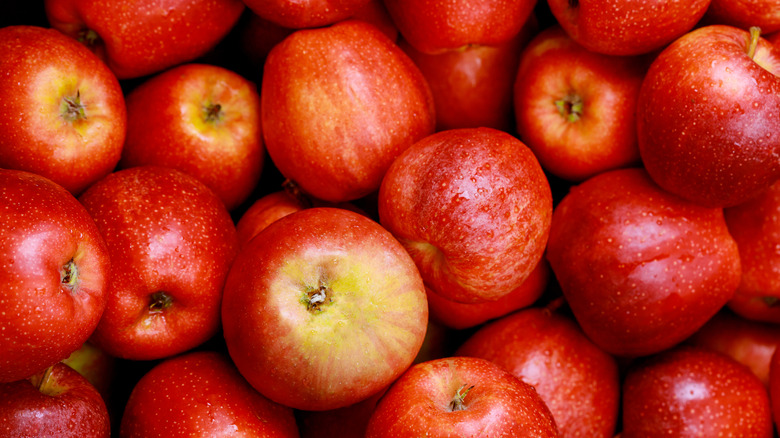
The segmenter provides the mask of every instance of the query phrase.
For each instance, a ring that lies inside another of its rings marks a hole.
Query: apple
[[[126,99],[128,131],[119,166],[125,168],[146,165],[159,165],[178,169],[195,177],[215,192],[225,204],[228,210],[233,210],[248,198],[259,181],[263,165],[265,151],[262,142],[260,114],[260,100],[255,84],[233,71],[214,65],[191,63],[172,68],[150,78],[129,92]]]
[[[239,252],[230,270],[224,289],[222,308],[222,321],[225,343],[232,359],[243,376],[262,394],[278,403],[302,410],[328,410],[348,406],[370,397],[389,385],[411,364],[421,347],[425,334],[428,316],[424,286],[414,263],[399,242],[375,221],[349,210],[316,206],[283,217],[265,228]]]
[[[242,213],[236,224],[237,235],[239,242],[241,248],[245,247],[249,242],[253,238],[269,225],[279,219],[293,213],[310,207],[304,199],[292,195],[286,190],[280,190],[271,192],[261,197],[253,202],[246,211]]]
[[[323,27],[351,17],[372,0],[243,0],[247,7],[258,16],[286,28],[293,29]]]
[[[120,428],[120,437],[125,438],[137,437],[142,438],[180,436],[224,436],[294,438],[299,436],[292,409],[270,401],[252,388],[236,369],[228,357],[219,352],[203,350],[190,352],[163,360],[145,374],[135,385],[125,407]]]
[[[61,186],[42,176],[19,170],[0,169],[0,284],[3,288],[0,297],[0,373],[0,382],[8,382],[27,378],[62,360],[81,347],[96,327],[105,307],[109,290],[110,259],[106,244],[89,214],[71,193]]]
[[[300,438],[365,438],[366,428],[379,400],[386,390],[381,390],[372,396],[364,400],[345,407],[323,411],[296,411],[296,418],[299,428]]]
[[[581,181],[604,171],[640,164],[636,127],[636,109],[639,92],[648,64],[641,56],[610,56],[591,51],[576,42],[557,24],[538,33],[521,54],[520,61],[514,80],[513,98],[517,133],[534,153],[545,170],[554,175],[570,181]]]
[[[87,187],[113,170],[119,160],[126,132],[126,113],[124,96],[117,78],[97,57],[75,41],[55,30],[34,26],[19,25],[0,28],[0,72],[0,87],[3,103],[0,110],[0,168],[24,170],[43,175],[77,195]]]
[[[70,438],[108,438],[110,434],[110,421],[106,405],[97,390],[80,374],[65,364],[57,363],[29,378],[0,384],[0,434],[4,437],[47,437]]]
[[[220,309],[223,285],[238,246],[234,224],[224,205],[214,192],[193,177],[172,168],[152,166],[141,166],[114,172],[96,183],[78,198],[94,220],[107,244],[111,262],[109,296],[105,311],[89,341],[113,357],[136,360],[159,359],[184,352],[201,344],[218,333],[220,325]]]
[[[638,102],[637,129],[641,157],[645,168],[656,183],[666,190],[688,200],[710,207],[729,207],[745,202],[765,190],[780,178],[780,88],[780,51],[761,37],[755,29],[751,32],[726,25],[710,25],[691,31],[668,46],[653,61],[642,85]]]
[[[533,0],[454,0],[445,2],[434,0],[384,0],[385,5],[400,33],[411,46],[423,53],[432,54],[461,49],[469,46],[478,45],[496,46],[506,43],[520,33],[523,26],[532,14],[537,2]]]
[[[657,436],[694,437],[730,436],[772,438],[773,430],[768,394],[764,386],[750,370],[729,357],[706,349],[690,347],[678,347],[635,362],[628,371],[623,384],[623,427],[621,438]]]
[[[595,176],[574,187],[560,202],[554,211],[546,255],[553,272],[574,315],[588,337],[601,348],[614,355],[631,357],[653,354],[674,346],[693,334],[721,309],[733,295],[739,283],[741,271],[737,245],[727,228],[722,209],[705,207],[682,199],[663,190],[654,183],[642,167],[608,171]]]
[[[415,364],[393,383],[379,402],[369,421],[365,438],[449,437],[480,437],[484,438],[517,436],[532,437],[558,437],[559,433],[554,419],[547,406],[531,385],[525,383],[494,363],[484,359],[471,357],[450,357]]]
[[[520,288],[541,259],[546,245],[552,213],[552,197],[549,182],[534,155],[526,145],[508,133],[490,128],[464,128],[437,132],[415,143],[394,161],[385,175],[378,196],[378,212],[381,224],[401,242],[415,261],[427,286],[444,298],[465,303],[494,301]]]
[[[427,82],[416,66],[398,46],[374,26],[358,20],[346,20],[325,28],[299,30],[274,47],[266,60],[261,89],[262,127],[267,150],[274,164],[285,177],[295,182],[302,191],[313,197],[332,202],[351,201],[368,195],[378,189],[384,174],[395,157],[417,140],[433,132],[435,128],[434,104]]]
[[[591,51],[608,55],[627,56],[651,53],[661,49],[695,27],[710,5],[710,0],[681,0],[677,1],[659,0],[635,0],[616,2],[608,0],[548,0],[549,9],[555,20],[574,41]]]
[[[242,0],[168,0],[162,3],[157,0],[44,0],[45,11],[51,27],[83,43],[102,59],[119,79],[137,78],[159,72],[176,65],[195,60],[215,47],[235,25],[245,8]]]
[[[741,28],[747,30],[752,26],[756,26],[760,28],[762,32],[768,34],[780,31],[780,1],[776,0],[712,0],[703,18],[703,22],[709,24],[725,24]]]

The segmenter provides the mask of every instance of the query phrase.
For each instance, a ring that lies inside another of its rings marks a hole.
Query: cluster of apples
[[[780,421],[780,165],[780,2],[776,0],[318,0],[47,0],[0,14],[11,18],[0,33],[0,437],[74,437],[252,436],[263,437],[589,437],[728,436],[772,438]]]

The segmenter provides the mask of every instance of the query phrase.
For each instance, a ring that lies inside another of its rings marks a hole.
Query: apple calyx
[[[76,95],[63,97],[60,106],[60,112],[63,119],[68,122],[73,122],[86,119],[86,106],[80,101],[80,91],[77,89]]]
[[[222,106],[218,103],[210,103],[203,106],[203,116],[204,120],[208,123],[217,123],[221,121],[223,117],[224,112],[222,110]]]
[[[448,406],[450,412],[461,411],[466,409],[465,402],[465,398],[470,391],[475,387],[474,385],[468,386],[468,384],[464,384],[458,389],[450,402]]]
[[[747,54],[750,59],[754,58],[759,39],[761,32],[760,27],[752,26],[749,30],[750,35],[748,41],[746,51]]]
[[[43,371],[32,376],[29,379],[33,386],[41,393],[48,396],[56,396],[62,393],[63,391],[61,387],[57,385],[55,379],[51,377],[53,365],[48,367]]]
[[[150,295],[150,300],[148,309],[150,314],[157,314],[161,313],[172,305],[173,301],[173,297],[169,294],[163,291],[158,291]]]
[[[307,310],[313,313],[322,311],[322,306],[333,301],[332,296],[332,289],[327,286],[321,284],[318,288],[312,288],[307,290],[302,301],[306,304]]]
[[[73,292],[76,290],[80,282],[79,271],[78,267],[72,258],[63,265],[60,271],[60,283]]]
[[[573,94],[569,94],[563,98],[555,101],[555,105],[561,116],[565,118],[569,122],[575,122],[579,120],[583,112],[584,103],[579,95]]]

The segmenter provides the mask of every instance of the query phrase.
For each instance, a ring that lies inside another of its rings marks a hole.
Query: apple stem
[[[220,121],[222,118],[222,109],[221,105],[217,103],[218,104],[209,104],[205,106],[204,111],[204,117],[207,122],[211,123]]]
[[[85,105],[82,104],[80,100],[80,92],[78,89],[74,97],[64,97],[60,106],[60,111],[64,119],[69,122],[73,122],[79,120],[86,119]]]
[[[468,384],[464,384],[458,389],[449,404],[449,408],[451,412],[461,411],[466,409],[464,402],[465,398],[470,391],[474,388],[474,385],[468,387]]]
[[[160,313],[171,306],[173,302],[173,299],[171,295],[165,292],[161,291],[157,291],[150,296],[149,313]]]
[[[60,272],[61,283],[72,290],[75,289],[79,282],[78,268],[73,259],[71,258],[62,268]]]
[[[35,388],[42,393],[47,394],[48,389],[47,387],[51,379],[50,378],[52,370],[52,366],[48,366],[43,372],[33,375],[30,379]]]
[[[746,51],[749,58],[753,60],[761,32],[760,28],[756,26],[752,26],[749,30],[751,36],[749,37]]]
[[[556,107],[561,115],[569,122],[575,122],[579,120],[582,114],[584,105],[580,96],[571,94],[554,102]]]
[[[309,208],[313,206],[311,199],[302,191],[297,183],[289,179],[285,179],[282,185],[283,190],[290,196],[296,200],[307,208]]]

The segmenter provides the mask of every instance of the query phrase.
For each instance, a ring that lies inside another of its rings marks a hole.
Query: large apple
[[[235,226],[223,203],[212,191],[193,177],[175,169],[155,166],[141,166],[115,172],[91,186],[79,198],[97,225],[106,242],[111,260],[109,297],[104,314],[89,341],[112,356],[128,359],[143,360],[158,359],[183,352],[201,344],[216,334],[220,326],[220,309],[222,290],[228,270],[238,248]]]
[[[253,389],[224,354],[212,351],[195,351],[164,360],[147,372],[135,385],[125,407],[120,426],[120,437],[125,438],[145,438],[183,436],[221,437],[234,436],[264,438],[298,438],[298,431],[292,409],[272,402]]]
[[[120,79],[136,78],[158,72],[176,65],[196,59],[215,47],[235,25],[245,8],[242,0],[169,0],[162,2],[155,0],[44,0],[46,15],[52,27],[83,43],[101,58]]]
[[[608,171],[598,175],[572,188],[555,209],[547,251],[547,257],[570,308],[586,334],[600,347],[613,354],[623,356],[649,355],[671,347],[689,337],[719,311],[734,294],[740,280],[740,263],[737,245],[727,228],[722,209],[705,207],[686,201],[659,188],[641,167]]]
[[[22,25],[0,28],[0,72],[0,87],[3,103],[0,107],[0,167],[30,171],[47,177],[77,195],[87,187],[113,170],[119,160],[126,132],[126,116],[125,101],[119,82],[111,71],[93,54],[73,40],[52,29]]]
[[[393,383],[379,402],[369,422],[365,438],[464,437],[497,438],[502,437],[560,437],[555,421],[549,409],[534,388],[494,363],[484,359],[472,357],[449,357],[415,364]]]
[[[376,222],[355,212],[334,208],[320,207],[302,210],[279,219],[264,229],[240,251],[230,271],[224,290],[222,313],[224,338],[231,357],[244,377],[261,393],[278,403],[304,410],[327,410],[347,406],[368,398],[389,385],[412,363],[423,342],[428,318],[428,311],[423,283],[414,263],[399,242]]]
[[[691,201],[714,207],[734,206],[756,196],[780,178],[780,86],[780,51],[753,31],[722,25],[711,25],[689,32],[664,49],[653,61],[643,83],[638,102],[637,127],[640,153],[645,167],[653,179],[664,189]]]
[[[261,92],[263,134],[269,155],[280,172],[313,197],[332,202],[348,201],[363,197],[378,189],[385,172],[395,157],[417,140],[433,132],[435,127],[434,104],[427,82],[416,66],[398,46],[374,26],[358,20],[346,20],[325,28],[299,30],[274,47],[265,63]]]
[[[260,100],[255,84],[234,72],[218,66],[194,63],[178,66],[152,77],[133,89],[127,96],[127,136],[118,167],[123,168],[145,165],[158,165],[176,168],[195,177],[215,192],[224,202],[228,210],[233,210],[249,197],[260,178],[265,153],[262,141],[260,114]]]
[[[109,286],[110,261],[106,244],[88,213],[71,193],[45,177],[22,171],[0,169],[0,284],[2,288],[0,295],[0,352],[0,382],[8,382],[26,378],[66,358],[87,340],[97,325],[105,307]]]
[[[639,92],[648,62],[638,56],[610,56],[593,52],[576,43],[560,26],[554,25],[537,34],[521,54],[519,67],[514,78],[514,105],[517,133],[535,154],[543,168],[552,174],[570,181],[581,181],[604,171],[636,164],[640,161],[636,130],[636,109]]]
[[[80,374],[65,364],[58,363],[26,379],[0,384],[0,436],[9,438],[36,437],[81,438],[110,438],[110,422],[108,410],[98,391]]]
[[[550,186],[536,158],[527,146],[507,133],[490,128],[465,128],[438,132],[417,142],[394,161],[384,178],[379,192],[378,207],[380,222],[400,240],[415,261],[428,287],[446,299],[467,303],[496,300],[522,286],[543,255],[549,230],[552,210],[552,198]]]

